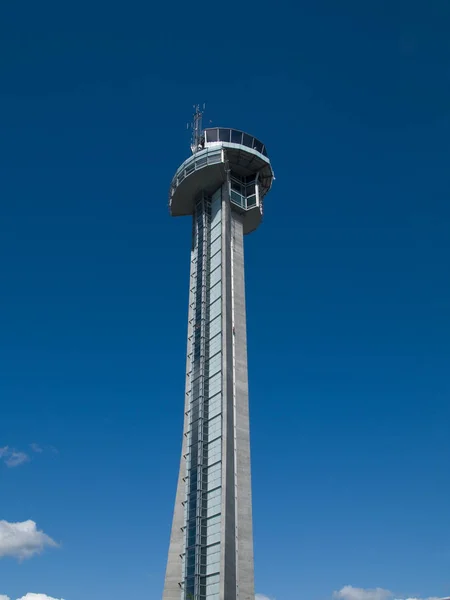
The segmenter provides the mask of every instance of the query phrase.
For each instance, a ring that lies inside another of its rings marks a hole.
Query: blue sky
[[[0,21],[0,254],[0,402],[0,592],[15,600],[32,591],[67,600],[161,598],[181,440],[190,227],[188,219],[169,219],[166,193],[173,173],[190,152],[186,125],[193,103],[207,101],[207,121],[249,131],[267,144],[277,178],[266,204],[264,224],[246,240],[248,318],[257,593],[278,600],[329,600],[337,590],[343,600],[441,596],[450,594],[449,435],[450,283],[449,202],[450,170],[450,5],[443,0],[344,1],[288,2],[169,3],[43,2],[3,2]]]

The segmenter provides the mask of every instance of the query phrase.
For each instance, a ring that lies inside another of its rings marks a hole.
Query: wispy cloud
[[[22,465],[32,460],[31,456],[28,453],[9,446],[0,446],[0,463],[3,462],[7,467],[12,468]],[[52,446],[44,447],[37,443],[35,442],[28,445],[33,454],[41,454],[48,451],[54,454],[58,454],[58,450]]]
[[[10,600],[10,598],[8,596],[4,595],[0,595],[0,600]]]
[[[43,449],[39,444],[35,443],[31,443],[30,446],[31,450],[35,453],[42,453],[43,451]]]
[[[8,446],[3,446],[5,447],[0,447],[0,460],[2,460],[7,467],[12,468],[22,465],[30,460],[29,456],[25,452],[19,451],[15,449]]]
[[[271,598],[265,595],[261,594],[256,594],[255,599],[256,600],[276,600],[273,598]]]
[[[338,600],[446,600],[438,597],[428,597],[424,599],[415,597],[400,597],[389,590],[382,588],[359,588],[348,585],[333,593],[333,597]]]
[[[58,545],[54,540],[42,531],[38,530],[35,522],[31,520],[14,523],[0,520],[0,558],[7,557],[11,557],[23,560],[31,557],[42,552],[47,547],[57,547]]]

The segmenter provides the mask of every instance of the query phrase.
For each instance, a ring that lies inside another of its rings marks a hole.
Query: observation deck
[[[238,210],[243,215],[244,233],[249,233],[258,227],[262,219],[263,199],[271,187],[274,176],[270,161],[264,144],[256,138],[242,131],[226,128],[208,128],[203,131],[196,146],[193,150],[193,155],[183,162],[176,172],[171,183],[169,195],[169,208],[172,216],[185,216],[193,214],[196,200],[201,192],[211,194],[228,181],[228,190],[229,198],[234,210]]]

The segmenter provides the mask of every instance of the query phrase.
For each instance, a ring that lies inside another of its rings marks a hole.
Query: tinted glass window
[[[255,139],[254,140],[254,146],[253,146],[255,150],[261,153],[262,153],[263,149],[263,145],[259,140]]]
[[[243,193],[242,189],[242,185],[239,183],[233,180],[232,179],[231,184],[232,189],[236,191],[241,194]]]
[[[231,193],[231,201],[241,207],[245,206],[244,205],[244,197],[232,190]]]
[[[243,136],[243,145],[247,146],[251,148],[253,147],[253,140],[252,136],[249,135],[244,133]]]
[[[234,143],[241,144],[242,142],[242,132],[234,130],[232,130],[231,133],[231,142]]]
[[[229,142],[230,140],[230,130],[228,129],[219,129],[219,140],[225,142]]]
[[[216,129],[210,129],[205,132],[206,134],[206,141],[209,142],[213,142],[218,141],[218,130]]]

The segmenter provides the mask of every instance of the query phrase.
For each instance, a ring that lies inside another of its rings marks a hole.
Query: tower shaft
[[[225,183],[210,198],[202,193],[197,201],[193,218],[187,356],[186,394],[183,446],[163,600],[201,600],[254,600],[253,559],[247,360],[243,238],[242,217],[232,209]]]

